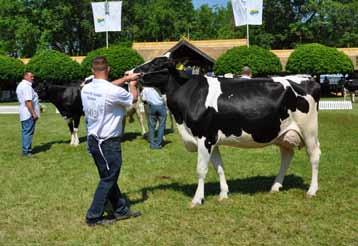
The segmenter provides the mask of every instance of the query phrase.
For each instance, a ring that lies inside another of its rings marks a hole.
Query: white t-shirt
[[[141,94],[142,96],[143,101],[145,101],[149,103],[150,105],[159,106],[164,104],[164,101],[162,97],[154,88],[148,87],[144,87]]]
[[[31,113],[27,107],[26,106],[25,102],[28,101],[32,101],[33,107],[39,118],[40,116],[40,108],[38,96],[37,94],[32,87],[32,83],[26,80],[22,80],[18,85],[16,89],[16,92],[18,100],[20,104],[19,111],[20,121],[24,121],[30,119],[28,118],[32,117]]]
[[[125,108],[133,103],[133,95],[124,89],[105,80],[99,79],[94,79],[91,83],[85,85],[81,91],[81,96],[83,107],[88,124],[88,135],[93,135],[98,138],[103,139],[120,136],[122,132],[122,121],[126,113]]]

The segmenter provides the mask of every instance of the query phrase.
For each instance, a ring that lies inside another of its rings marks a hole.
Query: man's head
[[[92,70],[93,74],[97,77],[99,75],[103,75],[108,76],[109,70],[110,72],[110,68],[109,66],[106,58],[102,56],[97,56],[92,62]]]
[[[28,81],[32,83],[33,81],[34,83],[34,77],[33,73],[29,71],[25,71],[23,77],[23,79]]]
[[[250,68],[248,66],[244,66],[242,69],[242,71],[241,75],[244,76],[252,77],[252,73]]]

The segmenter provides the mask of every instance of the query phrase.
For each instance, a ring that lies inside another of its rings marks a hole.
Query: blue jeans
[[[94,136],[88,136],[88,146],[97,167],[100,179],[91,205],[87,212],[86,220],[91,221],[95,221],[102,218],[104,211],[106,202],[109,201],[112,205],[115,215],[123,215],[127,213],[129,209],[125,199],[123,198],[117,183],[121,167],[122,161],[120,139],[119,137],[108,139],[102,142],[98,141]]]
[[[166,114],[167,114],[166,110],[166,106],[164,104],[162,105],[157,105],[159,106],[153,105],[149,105],[148,120],[149,135],[150,147],[153,148],[160,148],[162,144],[166,123]],[[155,142],[155,130],[157,122],[159,123],[157,140]]]
[[[32,117],[29,118],[29,119],[22,121],[21,120],[22,130],[22,151],[23,155],[27,155],[32,153],[32,140],[35,130],[35,126],[36,122],[34,121]]]

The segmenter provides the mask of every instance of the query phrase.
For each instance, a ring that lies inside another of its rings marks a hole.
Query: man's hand
[[[119,79],[112,81],[112,83],[116,85],[121,86],[126,82],[129,82],[134,81],[141,77],[143,75],[140,73],[134,73],[130,74],[125,74],[125,76]]]
[[[39,117],[38,116],[35,111],[34,113],[33,111],[32,116],[33,120],[36,121],[37,121]]]
[[[126,74],[126,79],[127,77],[128,81],[133,81],[138,79],[138,78],[142,77],[142,73],[134,73],[130,74]]]

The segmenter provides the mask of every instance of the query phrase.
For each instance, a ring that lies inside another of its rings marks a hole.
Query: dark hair
[[[107,59],[103,56],[97,56],[92,62],[92,69],[96,72],[102,72],[106,70],[107,70],[108,66],[108,64]]]

